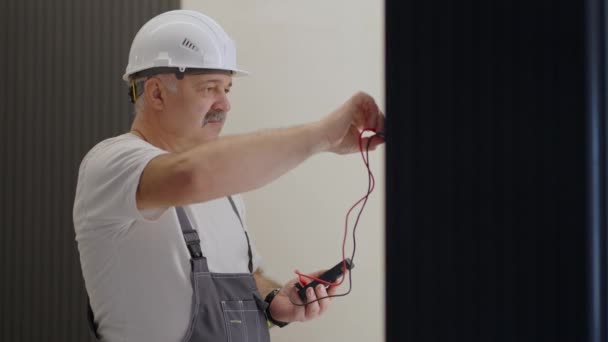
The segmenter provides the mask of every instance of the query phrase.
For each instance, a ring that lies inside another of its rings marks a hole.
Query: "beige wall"
[[[378,0],[239,0],[204,1],[182,0],[183,8],[201,11],[218,21],[237,43],[239,66],[252,73],[248,77],[234,80],[231,111],[226,128],[227,134],[291,125],[318,119],[342,103],[358,89],[372,94],[384,109],[383,82],[383,2]],[[324,154],[313,157],[298,168],[262,189],[245,194],[248,211],[247,221],[260,252],[264,256],[266,273],[283,283],[294,276],[294,268],[307,272],[331,266],[341,259],[340,249],[346,212],[367,190],[367,177],[360,155],[341,156]],[[353,277],[353,292],[347,297],[334,299],[333,305],[326,315],[314,321],[290,325],[285,329],[272,328],[273,341],[383,341],[384,335],[384,151],[383,147],[371,156],[371,166],[376,175],[377,186],[362,216],[357,232],[357,252]]]

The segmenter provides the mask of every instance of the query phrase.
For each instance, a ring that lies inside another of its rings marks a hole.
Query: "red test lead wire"
[[[345,248],[348,232],[348,222],[351,212],[362,202],[368,198],[375,188],[375,180],[370,168],[368,159],[366,159],[363,148],[363,135],[367,132],[377,133],[375,129],[367,128],[362,130],[359,136],[359,142],[360,152],[364,163],[368,171],[370,179],[370,186],[365,196],[360,199],[348,210],[345,221],[344,236],[342,246],[342,274],[345,275],[347,270]],[[304,286],[307,284],[307,279],[315,281],[328,286],[338,286],[342,284],[345,278],[343,275],[339,282],[328,282],[313,276],[302,273],[298,270],[293,271],[298,275],[300,283]]]

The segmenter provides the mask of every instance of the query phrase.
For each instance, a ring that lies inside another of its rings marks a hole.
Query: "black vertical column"
[[[0,86],[0,341],[87,341],[88,334],[85,318],[85,294],[74,236],[72,210],[79,163],[86,152],[99,140],[127,131],[130,126],[132,109],[121,77],[127,62],[130,43],[139,27],[155,14],[180,7],[180,0],[94,1],[68,0],[8,0],[0,2],[1,79]]]
[[[585,73],[585,2],[560,0],[466,1],[408,1],[386,0],[387,154],[387,279],[387,341],[586,341],[589,336],[589,279],[587,168],[587,111]]]
[[[607,286],[608,282],[608,220],[607,216],[608,202],[608,173],[608,121],[606,120],[608,95],[607,83],[608,79],[607,29],[606,2],[602,0],[587,0],[586,8],[587,96],[588,109],[587,114],[587,179],[588,213],[589,289],[588,299],[589,305],[589,318],[590,342],[600,342],[608,340],[608,290]]]

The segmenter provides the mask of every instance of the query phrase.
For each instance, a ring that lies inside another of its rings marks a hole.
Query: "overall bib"
[[[228,197],[233,210],[241,222],[248,243],[249,267],[250,273],[209,273],[206,257],[202,253],[198,232],[194,230],[186,213],[182,207],[176,207],[179,222],[191,259],[191,283],[193,291],[190,322],[186,333],[180,342],[270,342],[270,338],[265,310],[268,305],[261,297],[252,274],[253,269],[252,254],[249,238],[233,200]],[[94,336],[99,339],[92,311],[89,304],[87,316],[90,328]]]

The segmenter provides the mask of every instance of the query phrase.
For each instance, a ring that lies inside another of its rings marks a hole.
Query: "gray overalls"
[[[270,339],[265,311],[268,304],[261,298],[254,279],[252,275],[253,267],[251,247],[247,232],[243,229],[248,242],[249,269],[250,273],[209,273],[206,257],[202,253],[198,232],[193,228],[183,208],[176,207],[178,218],[187,247],[191,257],[191,282],[193,290],[191,318],[187,331],[181,342],[270,342]],[[92,311],[89,304],[88,313],[89,325],[94,336],[99,340]],[[228,197],[231,205],[239,220],[243,224],[232,198]]]

